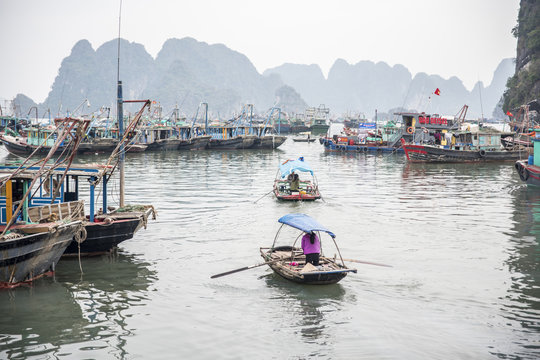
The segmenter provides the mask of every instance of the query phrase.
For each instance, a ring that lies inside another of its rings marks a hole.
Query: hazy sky
[[[167,39],[189,37],[212,44],[220,43],[247,56],[259,72],[285,63],[318,64],[326,75],[335,60],[341,58],[352,64],[362,60],[383,61],[392,66],[399,63],[407,67],[413,75],[419,72],[441,75],[444,79],[457,75],[470,90],[478,79],[488,85],[496,67],[502,59],[516,56],[516,40],[510,32],[516,23],[519,7],[519,0],[295,0],[196,0],[192,1],[138,0],[123,0],[121,36],[130,41],[143,44],[148,52],[155,57]],[[23,93],[39,103],[45,99],[58,72],[62,59],[69,55],[71,49],[78,40],[87,39],[95,49],[118,36],[119,0],[0,0],[0,18],[2,50],[0,58],[0,99],[11,99],[18,93]]]

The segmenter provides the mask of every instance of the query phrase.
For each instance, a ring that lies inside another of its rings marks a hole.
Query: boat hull
[[[178,149],[183,140],[178,138],[169,138],[167,139],[162,139],[158,140],[154,143],[157,145],[153,147],[153,150],[163,151],[167,151],[176,150]]]
[[[311,195],[307,194],[297,194],[299,195],[293,194],[287,195],[281,194],[276,190],[274,190],[274,194],[278,200],[283,201],[314,201],[321,198],[320,194]]]
[[[287,139],[285,136],[273,135],[266,135],[268,136],[259,137],[255,139],[255,144],[254,142],[253,148],[266,149],[275,149],[282,145],[286,140]]]
[[[538,166],[528,164],[526,160],[520,160],[515,163],[515,168],[517,172],[520,177],[521,181],[525,182],[527,185],[540,186],[540,167]]]
[[[186,140],[182,140],[178,147],[178,150],[202,150],[208,147],[208,144],[211,138],[211,136],[199,136]]]
[[[255,137],[249,137],[239,136],[234,138],[228,139],[210,139],[208,144],[210,149],[223,150],[231,150],[244,149],[252,147],[255,141]]]
[[[324,135],[328,132],[329,126],[330,125],[316,124],[314,125],[312,125],[309,129],[312,135]]]
[[[309,127],[306,125],[293,125],[291,128],[291,132],[293,133],[297,133],[309,131]]]
[[[71,242],[74,236],[81,228],[82,224],[79,221],[68,224],[63,224],[59,225],[53,230],[26,235],[26,236],[0,242],[0,287],[13,287],[25,282],[29,282],[54,270],[57,263],[67,247]],[[17,230],[17,225],[11,228]],[[41,224],[38,226],[45,226],[48,224]]]
[[[313,201],[321,198],[321,195],[318,189],[318,186],[310,181],[304,181],[300,182],[300,186],[299,191],[290,191],[289,186],[289,182],[283,180],[277,179],[274,181],[273,192],[277,199],[283,201]]]
[[[14,138],[7,136],[0,136],[0,140],[7,150],[11,153],[17,155],[29,155],[36,151],[35,155],[44,155],[48,154],[51,148],[49,147],[42,147],[38,148],[37,146],[27,144],[25,140],[18,138]],[[54,154],[60,154],[64,149],[63,147],[59,147]]]
[[[115,219],[108,221],[103,221],[84,224],[87,235],[86,240],[80,243],[80,254],[83,256],[93,256],[107,253],[114,249],[122,242],[132,238],[137,231],[146,224],[147,219],[152,210],[150,208],[145,212],[122,219]],[[64,255],[71,256],[79,254],[79,245],[74,239],[66,249]]]
[[[285,279],[299,284],[322,285],[334,284],[346,277],[349,272],[356,272],[356,270],[334,264],[333,269],[326,271],[318,271],[306,272],[296,271],[293,266],[289,266],[290,258],[286,259],[282,261],[274,262],[276,258],[276,253],[271,250],[261,249],[261,255],[265,262],[270,262],[268,265],[274,272]],[[305,255],[298,255],[294,257],[294,262],[299,263],[305,263]],[[293,249],[296,254],[301,253],[301,249]],[[287,253],[291,253],[290,249]]]
[[[506,161],[518,160],[524,156],[528,156],[528,152],[523,151],[491,150],[463,150],[449,149],[435,146],[425,145],[419,145],[405,144],[403,147],[408,160],[412,162],[444,162],[448,163],[453,162],[473,162]]]
[[[36,155],[47,155],[52,148],[48,146],[44,146],[39,148],[36,146],[27,144],[24,140],[8,137],[0,136],[0,140],[9,152],[16,155],[31,155],[37,148]],[[106,141],[95,141],[93,142],[84,142],[80,144],[77,150],[77,154],[108,154],[113,152],[119,143],[116,141],[112,142]],[[146,145],[137,144],[135,145],[129,145],[125,148],[127,152],[141,152],[146,150]],[[59,154],[64,151],[65,147],[61,146],[55,151],[55,154]]]
[[[401,152],[405,151],[401,147],[397,148],[384,145],[364,144],[360,144],[352,145],[336,143],[331,139],[327,138],[320,138],[320,143],[324,146],[325,150],[331,152]]]
[[[111,141],[106,141],[104,138],[103,140],[99,140],[92,142],[82,142],[79,146],[77,152],[81,154],[102,153],[111,153],[117,147],[118,143],[117,141],[111,139]]]

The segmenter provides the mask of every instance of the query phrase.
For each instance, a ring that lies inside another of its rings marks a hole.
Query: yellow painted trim
[[[10,179],[9,181],[7,181],[5,185],[6,187],[6,223],[7,223],[11,220],[13,208],[12,207],[13,204],[12,199],[13,201],[12,194],[12,183]]]

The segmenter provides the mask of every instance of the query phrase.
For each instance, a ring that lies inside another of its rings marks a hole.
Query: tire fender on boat
[[[529,172],[525,165],[521,165],[521,169],[518,169],[518,172],[521,180],[526,182],[529,177]],[[518,166],[516,163],[516,167]]]
[[[362,150],[363,152],[367,152],[368,150],[368,148],[367,147],[363,147]]]
[[[484,149],[482,149],[478,152],[480,156],[481,157],[483,158],[484,156],[485,158],[486,152]]]

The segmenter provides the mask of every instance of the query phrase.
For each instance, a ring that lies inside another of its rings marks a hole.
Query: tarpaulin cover
[[[314,231],[322,231],[328,233],[333,239],[336,235],[308,215],[297,213],[288,214],[280,218],[278,222],[285,224],[300,230],[308,233]]]
[[[288,160],[284,163],[280,165],[279,170],[280,168],[281,177],[284,178],[290,174],[294,171],[308,172],[312,174],[313,176],[313,171],[309,165],[308,163],[303,160],[303,157],[298,158],[300,159],[294,160]]]

